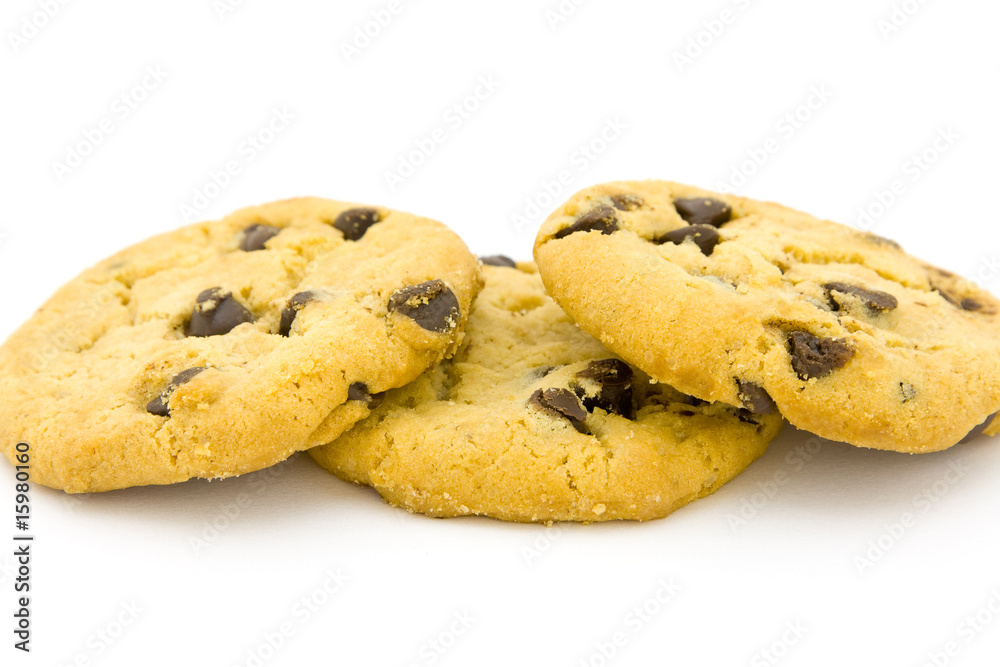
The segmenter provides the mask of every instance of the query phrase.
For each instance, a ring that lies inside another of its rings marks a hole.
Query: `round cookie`
[[[662,381],[698,398],[761,410],[775,405],[790,423],[823,437],[866,447],[915,453],[945,449],[978,432],[997,433],[1000,423],[992,419],[1000,406],[1000,302],[971,283],[909,256],[894,242],[776,205],[665,182],[608,183],[578,192],[541,226],[534,253],[547,290],[577,323],[626,360]]]
[[[329,445],[310,450],[310,455],[325,468],[346,480],[373,486],[389,503],[439,518],[474,514],[521,522],[636,520],[656,519],[721,487],[762,454],[783,423],[778,414],[758,415],[722,404],[706,404],[665,386],[650,383],[648,377],[613,356],[601,344],[576,326],[545,293],[534,265],[493,257],[484,259],[485,286],[474,302],[462,346],[453,358],[426,372],[413,384],[389,391],[373,414]]]
[[[478,263],[456,235],[438,222],[398,212],[305,197],[244,209],[222,220],[193,225],[148,240],[110,257],[66,284],[0,347],[0,447],[12,461],[17,443],[30,445],[31,480],[71,492],[102,491],[139,485],[174,483],[194,477],[227,477],[267,467],[300,450],[327,442],[367,414],[372,394],[405,384],[458,348],[469,307],[481,281]]]

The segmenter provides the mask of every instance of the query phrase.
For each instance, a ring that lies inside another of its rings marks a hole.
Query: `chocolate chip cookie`
[[[458,237],[438,222],[390,210],[305,198],[244,209],[220,221],[197,224],[146,241],[110,257],[64,286],[0,348],[0,446],[10,459],[18,442],[31,445],[31,481],[72,492],[102,491],[130,486],[179,482],[194,477],[229,477],[269,466],[300,450],[327,442],[367,414],[375,395],[408,382],[458,348],[471,301],[479,287],[479,265]]]
[[[777,407],[792,424],[826,438],[866,447],[907,452],[943,450],[981,431],[993,435],[1000,427],[993,418],[1000,405],[1000,301],[969,282],[908,255],[892,241],[770,203],[714,193],[674,183],[651,181],[613,183],[590,188],[573,196],[544,223],[536,239],[535,255],[546,289],[576,322],[623,358],[658,380],[703,400],[722,401],[757,413]]]
[[[715,491],[762,454],[783,423],[778,413],[760,414],[718,403],[708,404],[650,380],[578,328],[545,293],[534,266],[500,257],[484,258],[486,284],[473,305],[462,347],[453,358],[424,373],[414,384],[388,391],[372,415],[330,444],[309,451],[319,464],[346,480],[373,486],[389,503],[437,517],[477,514],[521,522],[639,520],[663,517],[683,505]]]

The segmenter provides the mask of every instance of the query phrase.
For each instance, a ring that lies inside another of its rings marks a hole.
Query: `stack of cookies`
[[[396,211],[302,198],[253,208],[148,240],[98,264],[62,288],[0,348],[0,446],[12,461],[18,442],[30,445],[32,481],[74,493],[231,476],[265,468],[303,450],[340,478],[374,487],[390,503],[432,516],[485,515],[512,521],[656,519],[719,488],[761,455],[786,420],[801,429],[859,446],[913,453],[937,451],[1000,426],[1000,302],[967,281],[908,256],[894,242],[781,207],[665,182],[603,184],[576,194],[543,223],[535,244],[535,264],[493,255],[477,260],[443,224]]]

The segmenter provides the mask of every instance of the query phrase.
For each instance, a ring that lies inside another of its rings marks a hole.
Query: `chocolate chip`
[[[268,225],[255,224],[246,228],[243,233],[243,238],[240,247],[241,250],[248,252],[256,251],[265,249],[266,242],[281,232],[281,228]]]
[[[941,287],[935,287],[934,289],[941,295],[944,300],[956,307],[961,308],[961,304],[958,298],[951,294],[948,290]]]
[[[618,217],[614,208],[607,206],[600,206],[581,216],[571,225],[561,230],[554,235],[554,239],[560,239],[577,232],[585,232],[598,231],[602,234],[609,235],[618,230]]]
[[[350,385],[348,389],[348,393],[347,397],[349,401],[363,401],[367,403],[371,397],[366,384],[361,382],[355,382]]]
[[[147,412],[156,416],[169,416],[169,409],[167,402],[169,399],[169,395],[165,392],[149,402],[146,407]]]
[[[737,408],[733,410],[733,412],[741,422],[753,424],[759,426],[760,422],[756,416],[751,410],[743,408]]]
[[[299,311],[303,309],[307,303],[311,302],[317,298],[317,293],[311,289],[298,293],[292,296],[287,303],[286,307],[282,310],[279,328],[279,334],[283,336],[289,336],[292,325]]]
[[[511,259],[502,255],[495,255],[491,256],[484,256],[480,257],[480,261],[485,265],[500,267],[516,268],[516,263]]]
[[[710,198],[684,198],[674,200],[674,206],[681,217],[691,225],[708,225],[719,227],[732,219],[732,208],[724,202]]]
[[[685,403],[692,406],[696,407],[700,407],[705,406],[710,404],[709,401],[702,400],[690,395],[683,395],[681,400]]]
[[[982,310],[984,306],[982,303],[975,299],[966,297],[962,299],[960,303],[960,307],[964,310],[974,312]]]
[[[961,440],[959,444],[968,442],[974,439],[980,435],[985,431],[992,421],[999,413],[994,413],[986,418],[983,422],[974,428]]]
[[[931,283],[932,288],[936,291],[949,303],[956,307],[969,312],[981,312],[985,314],[994,314],[994,308],[989,308],[980,300],[970,297],[961,297],[957,295],[949,289],[939,285]],[[943,271],[937,270],[943,274]]]
[[[681,244],[691,238],[705,256],[711,255],[716,245],[721,241],[716,229],[709,225],[698,224],[680,228],[667,233],[653,239],[653,243],[660,244],[668,242],[676,244]]]
[[[790,334],[789,339],[791,351],[791,366],[801,380],[824,377],[834,370],[843,367],[854,355],[854,351],[844,339],[836,339],[819,337],[803,331],[795,331]]]
[[[369,228],[383,219],[382,213],[376,208],[363,207],[350,209],[339,214],[333,224],[334,227],[342,232],[345,239],[355,241],[363,237]]]
[[[189,381],[203,371],[208,369],[206,367],[192,367],[177,374],[171,379],[170,384],[176,387]]]
[[[171,396],[177,387],[187,382],[206,369],[206,367],[194,367],[176,374],[170,381],[165,389],[155,398],[150,401],[146,407],[147,412],[157,416],[169,416],[170,412],[168,403]]]
[[[633,371],[626,363],[618,359],[606,359],[590,362],[586,368],[575,375],[579,378],[590,380],[598,384],[600,388],[598,393],[594,396],[581,396],[584,407],[591,413],[596,408],[600,408],[611,414],[618,414],[629,419],[634,418],[633,393],[632,387]]]
[[[568,389],[561,388],[538,389],[529,398],[529,405],[534,405],[550,416],[567,419],[578,432],[587,433],[584,422],[588,413],[582,408],[575,394]]]
[[[862,233],[862,237],[866,240],[875,245],[890,247],[899,250],[903,249],[898,243],[894,241],[869,232]]]
[[[895,296],[882,291],[872,290],[841,282],[832,282],[822,285],[827,292],[834,310],[839,310],[844,304],[840,303],[834,295],[834,292],[851,295],[860,298],[871,310],[884,311],[892,310],[898,307],[898,301]]]
[[[622,211],[632,211],[642,207],[644,205],[644,201],[640,196],[629,193],[622,193],[611,196],[611,199],[614,207]]]
[[[348,401],[361,401],[366,403],[369,410],[374,410],[384,401],[385,392],[374,394],[370,394],[367,385],[361,382],[355,382],[350,385],[348,389]]]
[[[634,374],[631,367],[620,359],[610,358],[589,362],[587,367],[575,375],[580,378],[593,380],[605,385],[625,385],[630,384]]]
[[[460,319],[460,307],[456,296],[442,280],[433,280],[397,290],[390,298],[388,305],[389,311],[395,311],[412,319],[424,329],[437,333],[446,333],[456,327]]]
[[[962,296],[961,292],[969,290],[961,290],[961,284],[956,285],[955,275],[945,270],[930,266],[926,266],[930,288],[938,293],[943,299],[957,308],[970,312],[980,312],[990,315],[995,314],[995,308],[974,297]],[[941,278],[948,279],[942,283]]]
[[[186,335],[196,337],[203,337],[227,334],[238,325],[254,321],[253,315],[228,292],[219,287],[213,287],[202,292],[198,295],[195,306],[190,319],[186,327]]]
[[[744,381],[737,379],[738,394],[744,408],[752,413],[761,415],[773,413],[778,409],[774,401],[764,388],[757,384],[749,381]]]

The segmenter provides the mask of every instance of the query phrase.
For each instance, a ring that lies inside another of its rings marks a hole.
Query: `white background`
[[[397,207],[442,220],[462,234],[474,252],[528,258],[537,223],[570,191],[610,179],[665,178],[774,200],[894,238],[915,254],[995,288],[1000,237],[996,203],[1000,5],[984,0],[907,3],[891,32],[892,0],[655,2],[591,0],[552,26],[549,3],[408,0],[370,43],[348,58],[343,49],[388,2],[244,1],[228,12],[211,0],[147,3],[104,0],[66,3],[47,19],[33,0],[5,0],[1,14],[0,282],[4,294],[0,336],[10,334],[58,285],[119,248],[189,221],[220,216],[245,205],[305,194]],[[7,665],[594,665],[994,665],[1000,649],[999,447],[985,438],[948,452],[912,457],[813,441],[789,428],[761,460],[720,493],[648,524],[518,526],[483,519],[431,520],[385,506],[373,491],[341,483],[301,455],[271,473],[82,497],[36,488],[33,493],[32,653],[13,650],[12,546],[0,548],[0,664]],[[385,179],[438,127],[445,140],[395,189]],[[0,481],[0,544],[13,544],[13,471],[4,463]],[[570,184],[553,201],[545,192],[562,170]],[[219,188],[211,185],[230,160],[240,170]],[[102,124],[112,130],[94,147],[83,146]],[[450,109],[478,92],[466,117]],[[265,132],[276,110],[290,119]]]

